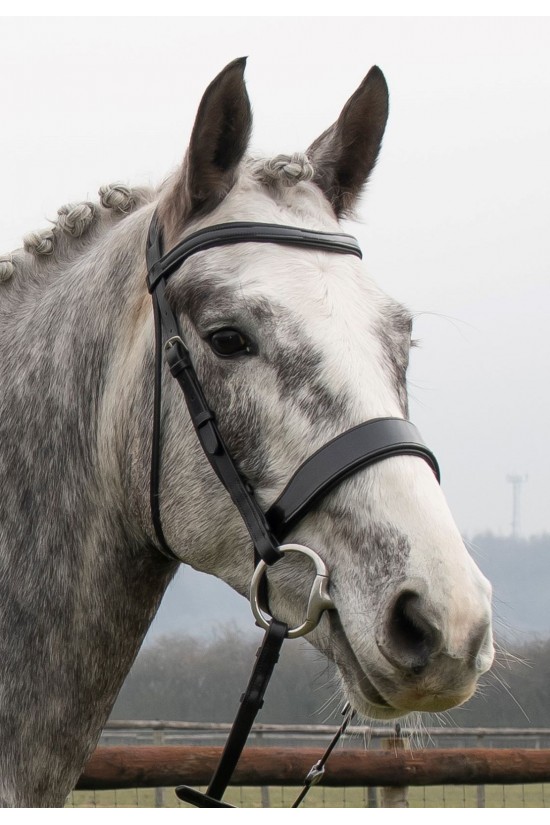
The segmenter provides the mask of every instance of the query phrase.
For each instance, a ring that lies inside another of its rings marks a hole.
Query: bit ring
[[[316,574],[310,593],[305,621],[300,625],[288,629],[286,636],[290,639],[302,637],[315,628],[319,622],[323,611],[336,608],[328,592],[329,574],[325,564],[316,552],[305,546],[297,544],[287,544],[279,547],[280,552],[284,555],[288,553],[298,553],[306,556],[312,560],[315,566]],[[251,581],[250,596],[251,607],[257,623],[262,628],[267,630],[272,618],[260,607],[259,590],[261,581],[269,566],[264,561],[260,561],[255,570]]]

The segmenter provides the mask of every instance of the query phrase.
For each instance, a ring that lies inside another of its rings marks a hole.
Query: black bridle
[[[295,544],[281,544],[290,531],[325,495],[345,478],[363,468],[395,455],[415,455],[427,461],[439,481],[439,469],[435,457],[422,441],[412,422],[397,418],[373,419],[346,431],[323,446],[300,466],[266,514],[260,508],[251,485],[240,473],[227,449],[216,422],[215,414],[208,406],[175,314],[166,298],[166,282],[192,255],[215,247],[243,243],[272,243],[361,257],[361,251],[354,237],[345,234],[320,232],[285,226],[252,222],[225,223],[197,231],[164,254],[161,228],[155,214],[150,225],[147,246],[148,287],[152,298],[155,326],[155,384],[150,496],[152,520],[159,548],[170,559],[180,561],[168,545],[163,532],[160,511],[162,361],[163,353],[171,373],[183,391],[193,425],[206,457],[243,518],[253,544],[255,570],[251,591],[252,608],[258,624],[267,631],[220,762],[205,795],[183,785],[176,792],[180,798],[202,807],[229,807],[221,801],[256,715],[263,703],[263,695],[285,638],[303,635],[314,628],[325,610],[334,608],[328,589],[328,571],[315,551]],[[285,556],[286,552],[303,553],[313,561],[316,571],[305,622],[296,629],[270,617],[267,605],[265,570]]]

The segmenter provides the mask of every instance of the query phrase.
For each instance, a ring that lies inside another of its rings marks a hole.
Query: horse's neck
[[[52,283],[42,296],[22,295],[20,314],[15,301],[0,328],[0,489],[0,800],[10,806],[60,805],[78,776],[83,761],[91,751],[157,607],[173,569],[146,542],[132,518],[124,456],[132,454],[131,431],[124,422],[134,382],[127,373],[135,368],[123,346],[120,318],[132,310],[115,263],[104,287],[83,271],[81,287],[69,279],[65,288]]]

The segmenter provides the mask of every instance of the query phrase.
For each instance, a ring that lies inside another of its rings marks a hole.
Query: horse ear
[[[227,65],[208,86],[199,105],[186,158],[161,206],[162,215],[174,228],[179,227],[191,217],[211,210],[225,197],[235,182],[237,168],[248,146],[252,124],[252,113],[244,81],[246,58],[239,58]]]
[[[376,162],[385,128],[388,114],[388,90],[384,75],[378,67],[374,66],[344,107],[337,121],[311,145],[307,153],[315,169],[314,181],[323,191],[339,217],[351,211]]]

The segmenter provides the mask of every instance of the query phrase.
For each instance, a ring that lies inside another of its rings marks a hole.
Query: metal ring
[[[306,634],[315,628],[319,622],[323,611],[336,608],[328,592],[329,575],[327,567],[316,552],[305,546],[297,544],[287,544],[278,548],[283,555],[287,553],[299,553],[305,555],[314,562],[316,573],[309,597],[305,622],[298,626],[287,630],[287,638],[298,638]],[[265,574],[268,566],[264,561],[260,561],[253,574],[250,591],[250,599],[252,611],[259,626],[267,631],[271,618],[262,609],[259,602],[259,587],[262,578]]]

